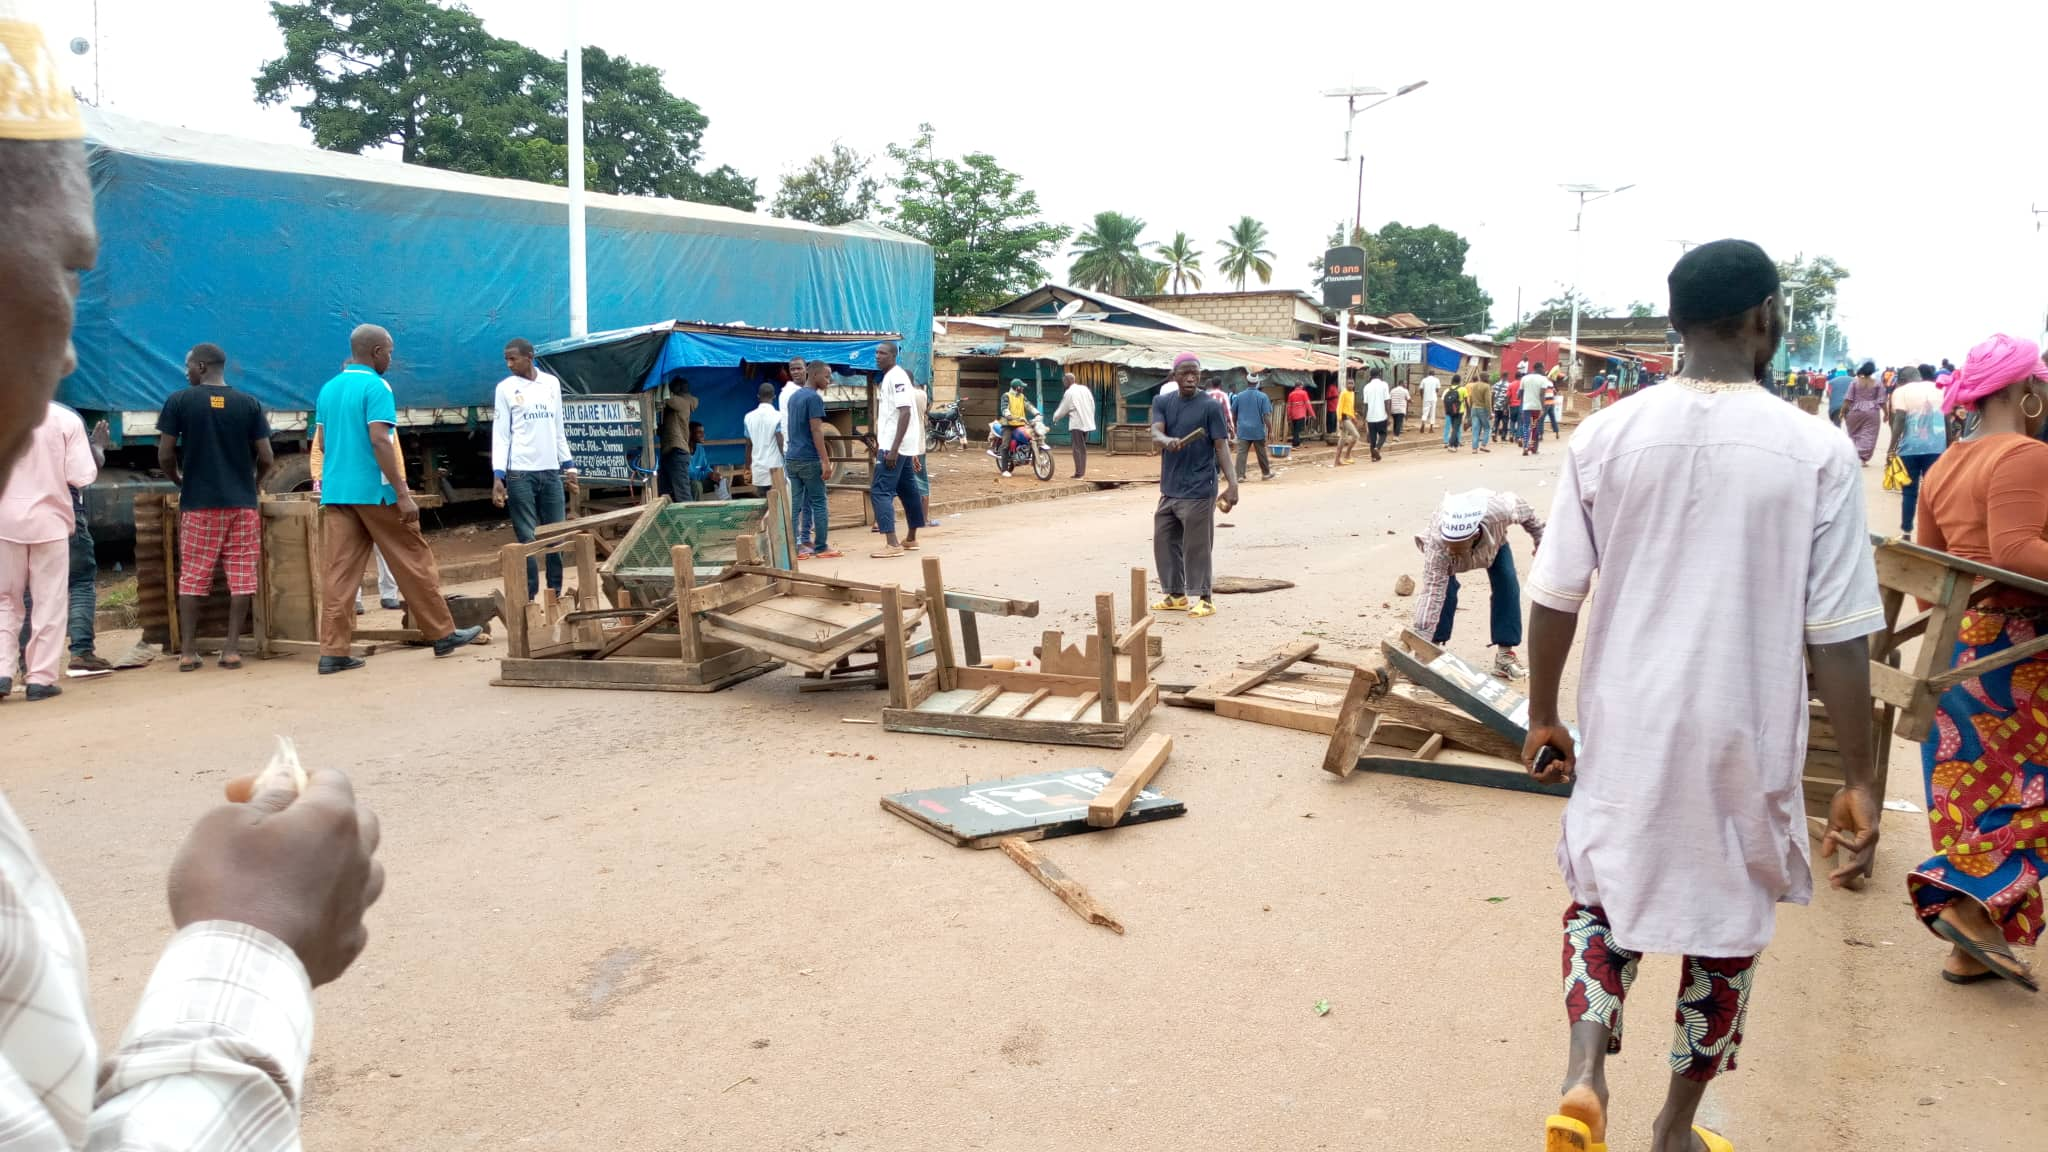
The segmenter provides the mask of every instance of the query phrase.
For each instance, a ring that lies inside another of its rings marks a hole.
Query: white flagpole
[[[570,336],[580,337],[588,334],[584,177],[584,122],[579,0],[568,0],[569,43],[567,58],[567,160],[570,321]]]

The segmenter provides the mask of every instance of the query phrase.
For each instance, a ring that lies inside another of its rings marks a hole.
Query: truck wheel
[[[312,475],[310,455],[303,453],[293,453],[279,458],[277,469],[263,482],[262,491],[271,494],[279,494],[312,491]]]

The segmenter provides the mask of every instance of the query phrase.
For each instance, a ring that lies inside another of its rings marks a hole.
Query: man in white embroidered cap
[[[1808,903],[1812,891],[1802,781],[1808,721],[1808,674],[1836,729],[1847,785],[1836,795],[1824,857],[1846,847],[1850,858],[1829,877],[1839,887],[1867,874],[1880,810],[1872,793],[1867,635],[1883,626],[1856,454],[1839,430],[1773,398],[1760,384],[1786,325],[1778,272],[1756,244],[1725,239],[1690,250],[1670,273],[1670,315],[1686,349],[1683,375],[1589,417],[1568,441],[1544,546],[1531,572],[1529,731],[1525,754],[1539,780],[1573,781],[1557,853],[1571,902],[1564,915],[1563,986],[1571,1042],[1563,1098],[1545,1133],[1550,1150],[1597,1148],[1607,1140],[1605,1057],[1621,1049],[1623,1004],[1643,952],[1684,956],[1666,1098],[1645,1147],[1656,1152],[1726,1152],[1729,1141],[1692,1123],[1710,1080],[1736,1066],[1756,958],[1772,938],[1777,903]],[[1560,678],[1581,612],[1590,617],[1577,699],[1585,752],[1578,756],[1558,709]]]
[[[1496,648],[1494,675],[1512,681],[1526,675],[1515,654],[1523,639],[1519,579],[1507,536],[1511,525],[1522,524],[1535,549],[1541,546],[1545,525],[1528,502],[1512,492],[1476,489],[1446,495],[1423,534],[1414,538],[1425,559],[1412,628],[1441,647],[1450,640],[1461,587],[1457,574],[1485,570],[1490,587],[1490,643]]]

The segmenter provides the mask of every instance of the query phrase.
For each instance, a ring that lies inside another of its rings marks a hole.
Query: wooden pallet
[[[1235,670],[1186,692],[1176,703],[1217,712],[1220,716],[1329,736],[1333,733],[1356,663],[1317,656],[1319,645],[1314,641],[1301,641],[1281,646],[1265,656],[1239,665]]]
[[[960,664],[953,651],[949,622],[942,612],[932,618],[934,670],[912,679],[906,658],[888,660],[891,698],[882,718],[886,730],[1035,742],[1122,748],[1133,739],[1159,701],[1159,690],[1151,681],[1147,647],[1152,617],[1140,614],[1123,634],[1116,634],[1113,595],[1096,596],[1097,619],[1094,675],[1076,675],[1016,669],[1003,670]],[[937,558],[924,559],[925,603],[949,604]],[[1068,647],[1060,633],[1046,632],[1042,649],[1063,664],[1082,658],[1080,650]],[[890,626],[884,652],[901,650],[902,627]],[[1144,588],[1141,570],[1133,574],[1133,587]],[[885,606],[890,617],[899,609]]]

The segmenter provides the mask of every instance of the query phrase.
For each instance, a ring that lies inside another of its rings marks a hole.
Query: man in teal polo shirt
[[[437,563],[419,528],[420,512],[403,479],[397,442],[395,399],[383,375],[390,367],[394,341],[384,328],[368,324],[358,326],[350,336],[351,361],[321,388],[317,399],[316,434],[324,454],[321,490],[324,561],[319,675],[362,667],[364,662],[350,654],[354,623],[354,599],[373,545],[382,553],[405,599],[412,624],[432,643],[437,658],[477,639],[482,627],[456,629],[439,585]]]

